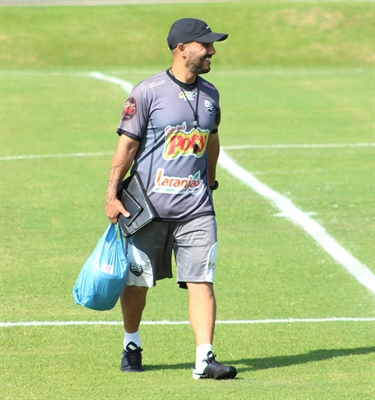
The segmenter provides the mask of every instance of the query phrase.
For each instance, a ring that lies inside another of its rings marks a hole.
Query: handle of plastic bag
[[[116,237],[117,241],[122,241],[122,243],[124,239],[123,236],[121,228],[118,222],[115,224],[114,225],[116,233]]]

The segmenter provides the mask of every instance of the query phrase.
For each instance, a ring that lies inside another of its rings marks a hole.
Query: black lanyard
[[[183,86],[182,88],[183,82],[178,81],[173,74],[172,68],[171,70],[167,71],[172,79],[180,88],[187,102],[193,113],[194,120],[193,123],[194,129],[196,129],[198,125],[199,116],[198,112],[199,98],[199,85],[197,81],[192,84],[185,84],[186,88],[186,92]],[[191,92],[196,86],[197,90],[197,94],[196,105],[195,111],[187,95],[187,91]],[[190,85],[191,89],[189,87]]]

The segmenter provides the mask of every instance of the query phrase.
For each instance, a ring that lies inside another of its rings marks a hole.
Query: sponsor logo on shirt
[[[149,87],[152,88],[156,87],[157,86],[161,85],[165,83],[165,80],[160,80],[162,81],[155,82],[155,81],[149,84]]]
[[[129,97],[126,102],[123,109],[122,118],[123,121],[126,121],[131,119],[136,115],[137,109],[136,101],[134,97]]]
[[[197,92],[184,91],[183,93],[182,90],[179,94],[179,98],[184,100],[185,101],[189,100],[190,101],[194,100],[194,98],[197,94]]]
[[[216,88],[207,82],[206,81],[202,81],[202,84],[207,87],[211,89],[211,90],[215,90],[216,92]]]
[[[187,133],[187,129],[186,122],[183,122],[182,125],[174,126],[167,126],[165,129],[165,144],[163,154],[163,158],[167,160],[173,160],[181,156],[187,156],[192,155],[198,158],[202,156],[206,147],[209,134],[209,130],[201,130],[198,128],[194,128]]]
[[[155,185],[153,191],[157,193],[174,194],[181,194],[190,192],[190,194],[195,195],[199,194],[203,187],[203,183],[200,177],[200,171],[198,170],[194,175],[190,175],[187,177],[176,177],[166,176],[164,168],[159,168],[156,175],[155,180]]]

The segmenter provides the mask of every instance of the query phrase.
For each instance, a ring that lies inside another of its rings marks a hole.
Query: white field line
[[[324,148],[352,148],[371,147],[375,147],[375,143],[338,143],[334,144],[271,144],[249,145],[235,145],[221,146],[221,149],[225,150],[246,149],[301,149]],[[53,154],[36,154],[26,155],[6,156],[0,157],[0,161],[10,161],[34,159],[55,158],[94,157],[110,156],[114,154],[114,151],[106,151],[100,152],[85,153],[81,152],[77,153]]]
[[[375,275],[364,265],[349,253],[327,233],[324,228],[315,221],[306,213],[297,208],[289,199],[281,195],[256,179],[252,174],[245,170],[237,164],[227,155],[223,149],[219,158],[219,164],[230,173],[250,187],[259,194],[266,198],[278,208],[280,209],[282,215],[289,219],[297,225],[301,227],[315,240],[322,246],[324,250],[334,258],[338,262],[354,277],[363,285],[373,293],[375,294]],[[94,78],[107,81],[121,86],[125,91],[129,93],[133,87],[131,83],[112,76],[105,75],[99,72],[93,72],[88,75]]]
[[[264,324],[269,324],[276,323],[281,324],[288,323],[286,324],[295,323],[313,323],[336,322],[375,322],[375,317],[331,317],[329,318],[303,318],[297,319],[293,318],[285,319],[275,319],[253,320],[217,320],[215,324],[230,325]],[[54,326],[100,325],[121,325],[124,323],[120,321],[32,321],[28,322],[0,322],[0,328],[15,327],[31,327]],[[159,321],[142,321],[140,325],[188,325],[190,321],[176,321],[163,320]]]
[[[28,155],[8,156],[0,157],[0,161],[26,160],[30,159],[59,158],[84,157],[96,157],[112,155],[114,154],[114,151],[111,152],[107,151],[109,152],[105,152],[83,153],[77,153],[55,154],[44,154]]]
[[[86,153],[55,154],[55,155],[50,154],[44,155],[28,155],[8,156],[0,157],[0,161],[4,161],[21,160],[29,159],[52,158],[75,157],[105,156],[109,155],[113,155],[114,151],[110,152]],[[120,86],[125,92],[130,93],[134,86],[131,83],[115,77],[105,75],[99,72],[91,72],[87,75],[98,80],[103,80]]]
[[[333,144],[273,144],[247,145],[243,145],[221,146],[221,148],[225,150],[244,149],[283,149],[300,148],[304,148],[308,149],[313,148],[335,148],[368,147],[375,147],[375,143],[335,143],[337,144],[331,143]]]
[[[282,215],[303,229],[329,254],[338,262],[356,279],[369,290],[375,294],[375,276],[368,268],[355,258],[348,252],[328,234],[322,226],[315,221],[306,213],[297,208],[289,199],[270,188],[261,182],[250,173],[242,168],[236,163],[222,150],[219,159],[219,164],[232,175],[250,187],[256,192],[268,200],[280,210]]]
[[[97,72],[92,72],[88,75],[96,79],[108,81],[108,82],[113,83],[122,87],[125,92],[130,93],[133,88],[133,86],[131,83],[118,78],[102,74],[103,73]]]

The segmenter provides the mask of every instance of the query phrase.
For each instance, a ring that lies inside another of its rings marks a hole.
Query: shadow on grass
[[[375,347],[348,348],[347,349],[315,350],[303,354],[288,355],[260,358],[250,358],[238,359],[233,361],[217,360],[227,365],[230,364],[236,366],[239,373],[241,372],[261,370],[275,368],[279,368],[308,363],[322,361],[334,358],[370,354],[375,352]],[[185,369],[190,369],[193,367],[192,363],[178,363],[180,364],[160,365],[149,365],[145,366],[146,371]],[[237,367],[238,364],[246,366]]]
[[[246,359],[236,360],[240,364],[244,364],[248,367],[239,367],[238,370],[240,372],[261,370],[265,369],[286,367],[294,365],[303,364],[314,362],[322,361],[334,358],[341,357],[370,354],[375,352],[375,347],[362,347],[360,348],[335,349],[325,350],[327,349],[315,350],[302,354],[278,356],[261,358]]]

